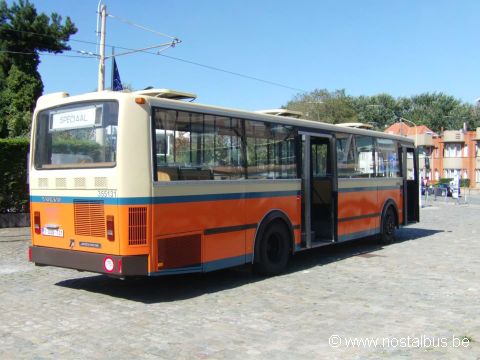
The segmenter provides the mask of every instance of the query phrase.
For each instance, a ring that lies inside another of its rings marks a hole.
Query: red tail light
[[[118,271],[121,275],[122,271],[122,259],[120,259],[122,258],[118,259],[118,264],[117,269],[118,267]]]
[[[40,234],[41,232],[41,225],[40,216],[40,212],[36,211],[34,213],[34,230],[36,234]]]
[[[114,217],[112,216],[107,216],[107,224],[106,222],[107,228],[107,238],[109,241],[113,241],[115,240],[114,223]]]

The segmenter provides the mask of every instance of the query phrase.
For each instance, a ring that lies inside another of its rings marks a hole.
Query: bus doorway
[[[334,241],[335,198],[334,193],[336,186],[334,179],[333,152],[332,137],[327,135],[323,136],[303,135],[303,204],[304,246],[308,248],[328,244]]]
[[[404,212],[406,216],[404,220],[404,225],[408,225],[410,223],[419,221],[419,208],[420,188],[418,173],[418,156],[413,147],[403,147],[403,152],[407,155],[402,158],[407,159],[403,165],[404,181]]]

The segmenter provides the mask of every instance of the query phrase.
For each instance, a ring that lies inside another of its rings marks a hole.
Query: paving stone
[[[430,201],[421,211],[421,223],[398,230],[396,243],[385,247],[379,246],[371,239],[301,253],[293,258],[286,274],[271,278],[256,277],[246,268],[226,270],[208,274],[122,281],[94,274],[50,267],[36,267],[27,261],[29,229],[0,229],[0,359],[103,359],[107,358],[128,359],[134,358],[157,359],[319,359],[410,358],[433,359],[480,359],[480,204],[476,194],[467,205],[451,201]],[[346,346],[345,339],[361,337],[399,339],[409,337],[472,339],[468,347],[437,346],[421,347],[382,346],[375,348],[354,348]],[[338,347],[329,346],[329,337],[337,334],[344,342]]]

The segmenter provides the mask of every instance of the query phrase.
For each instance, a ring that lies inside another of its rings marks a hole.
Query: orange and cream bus
[[[48,94],[38,100],[32,128],[30,174],[32,245],[29,250],[29,259],[38,265],[48,265],[107,274],[119,278],[145,275],[149,276],[209,271],[251,263],[260,273],[272,275],[280,273],[285,267],[290,256],[303,250],[374,235],[386,243],[392,242],[396,228],[419,220],[417,157],[413,142],[407,138],[363,129],[344,127],[289,117],[208,106],[178,100],[166,91],[150,90],[128,93],[106,91],[70,97],[65,93]]]

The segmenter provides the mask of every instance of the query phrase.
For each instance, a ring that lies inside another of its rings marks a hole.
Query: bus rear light
[[[106,257],[104,260],[104,268],[106,272],[110,273],[114,271],[114,260],[110,257]]]
[[[122,259],[120,258],[117,263],[118,274],[119,272],[121,275],[122,271]]]
[[[109,241],[113,241],[115,240],[114,221],[114,217],[112,216],[107,216],[106,225],[107,223],[107,238]]]
[[[41,227],[40,212],[36,211],[34,213],[34,230],[36,234],[41,234]]]

